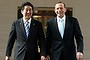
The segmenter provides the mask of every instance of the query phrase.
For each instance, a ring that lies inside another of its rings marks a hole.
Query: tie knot
[[[26,26],[29,25],[29,21],[26,21],[25,24]]]
[[[65,21],[63,19],[59,19],[59,22],[63,23],[61,22]]]
[[[62,22],[65,20],[61,19],[59,20]]]
[[[29,28],[29,21],[26,21],[25,23],[25,27]]]
[[[24,23],[28,24],[30,22],[28,20]]]

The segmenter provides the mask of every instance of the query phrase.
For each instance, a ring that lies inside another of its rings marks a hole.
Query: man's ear
[[[23,10],[21,10],[21,14],[23,14]]]
[[[65,8],[65,13],[67,10],[67,8]]]
[[[55,8],[54,11],[56,14]]]

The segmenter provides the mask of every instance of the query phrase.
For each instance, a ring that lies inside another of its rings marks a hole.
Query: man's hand
[[[77,52],[76,55],[77,60],[83,60],[83,55],[84,57],[83,53],[79,52]]]
[[[41,56],[41,60],[46,60],[45,56]]]
[[[7,56],[6,55],[5,60],[10,60],[10,58],[11,57]]]
[[[50,56],[48,55],[47,54],[46,60],[50,60]]]

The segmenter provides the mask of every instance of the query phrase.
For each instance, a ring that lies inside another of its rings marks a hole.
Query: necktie
[[[60,20],[59,21],[59,30],[62,38],[63,38],[64,30],[64,20],[62,19]]]
[[[29,30],[29,24],[28,19],[25,23],[25,27],[26,33],[27,38],[28,38]]]

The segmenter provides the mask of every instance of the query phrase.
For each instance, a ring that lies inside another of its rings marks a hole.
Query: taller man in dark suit
[[[48,54],[47,58],[53,60],[82,60],[83,56],[83,38],[80,28],[79,24],[76,18],[67,16],[65,15],[66,9],[66,5],[62,2],[58,2],[55,6],[55,12],[57,16],[56,17],[49,20],[48,19],[47,25],[46,40],[46,50],[47,48],[46,52],[47,50],[47,56]],[[76,46],[75,46],[75,42],[76,40]],[[75,41],[74,42],[74,38],[75,36]],[[77,46],[77,49],[76,47]]]
[[[45,60],[45,46],[44,42],[45,44],[45,39],[43,29],[41,23],[37,21],[32,18],[33,12],[33,6],[30,2],[26,2],[22,4],[21,9],[22,7],[21,12],[23,16],[24,17],[13,22],[11,30],[9,37],[9,38],[6,51],[6,58],[4,59],[9,60],[10,60],[11,53],[13,48],[14,43],[17,43],[15,45],[14,56],[14,60],[38,60],[38,47],[37,40],[39,40],[40,48],[40,50],[41,60]]]

